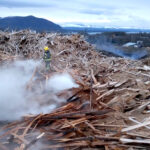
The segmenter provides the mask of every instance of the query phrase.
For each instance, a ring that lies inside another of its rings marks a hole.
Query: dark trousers
[[[47,71],[50,70],[50,61],[45,61],[45,66]]]

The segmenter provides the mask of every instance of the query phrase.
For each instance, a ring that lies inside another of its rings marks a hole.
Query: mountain
[[[10,17],[0,18],[0,29],[5,30],[5,29],[12,30],[19,30],[28,29],[35,30],[39,32],[48,31],[46,32],[55,31],[62,31],[63,29],[58,25],[52,22],[42,18],[38,18],[33,16],[29,16],[23,17],[15,16],[17,17]]]

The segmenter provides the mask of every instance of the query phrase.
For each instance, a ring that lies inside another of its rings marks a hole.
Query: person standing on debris
[[[49,71],[50,69],[50,67],[51,55],[48,47],[46,47],[48,46],[44,47],[44,57],[43,58],[45,62],[46,71]]]

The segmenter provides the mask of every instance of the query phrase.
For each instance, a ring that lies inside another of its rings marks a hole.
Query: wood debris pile
[[[92,149],[119,150],[144,149],[149,149],[150,141],[150,136],[149,132],[150,128],[150,119],[149,115],[150,111],[150,66],[148,66],[148,59],[144,61],[136,61],[119,58],[105,56],[93,50],[93,47],[89,44],[79,35],[64,36],[53,34],[39,34],[22,31],[13,34],[8,33],[3,35],[5,38],[5,43],[1,43],[0,50],[1,51],[0,58],[5,55],[11,54],[15,56],[23,52],[22,49],[31,51],[24,57],[31,58],[42,58],[42,49],[46,43],[51,48],[52,58],[51,66],[53,71],[48,74],[45,74],[45,80],[50,77],[52,73],[66,71],[70,73],[80,87],[75,89],[71,89],[72,95],[66,98],[66,103],[64,103],[55,110],[48,114],[40,114],[36,116],[26,116],[20,121],[9,124],[2,129],[4,133],[0,135],[0,149],[4,150],[9,149],[8,147],[18,150],[26,150],[31,148],[36,149],[87,149],[94,148]],[[19,51],[14,48],[19,46]],[[21,49],[21,42],[24,43]],[[2,33],[1,36],[0,41],[2,42]],[[6,42],[6,37],[10,39]],[[61,93],[60,95],[65,95],[65,93]],[[8,52],[8,49],[13,50]],[[7,61],[5,59],[0,61]]]

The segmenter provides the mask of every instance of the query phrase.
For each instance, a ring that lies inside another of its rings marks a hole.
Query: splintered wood
[[[50,47],[52,55],[51,72],[47,73],[44,72],[44,68],[36,67],[26,87],[29,91],[35,86],[39,86],[43,79],[46,82],[53,74],[57,73],[68,72],[74,79],[79,86],[79,88],[69,89],[71,94],[68,96],[66,91],[59,93],[59,97],[63,96],[66,98],[66,102],[58,106],[58,107],[48,114],[31,115],[27,114],[19,121],[13,122],[0,129],[0,150],[19,150],[38,149],[42,150],[57,149],[81,149],[122,150],[134,150],[141,149],[148,150],[150,143],[150,136],[149,132],[150,128],[150,119],[149,115],[150,111],[150,68],[148,59],[139,61],[127,60],[122,58],[108,57],[96,52],[92,46],[83,39],[85,38],[77,34],[78,35],[61,35],[49,33],[36,33],[29,31],[19,31],[21,32],[8,33],[0,32],[0,59],[2,64],[22,57],[29,59],[34,58],[39,59],[41,58],[44,45],[48,45]],[[46,90],[44,94],[35,98],[44,102],[46,96],[51,96],[49,92]],[[38,78],[36,75],[38,72]]]

